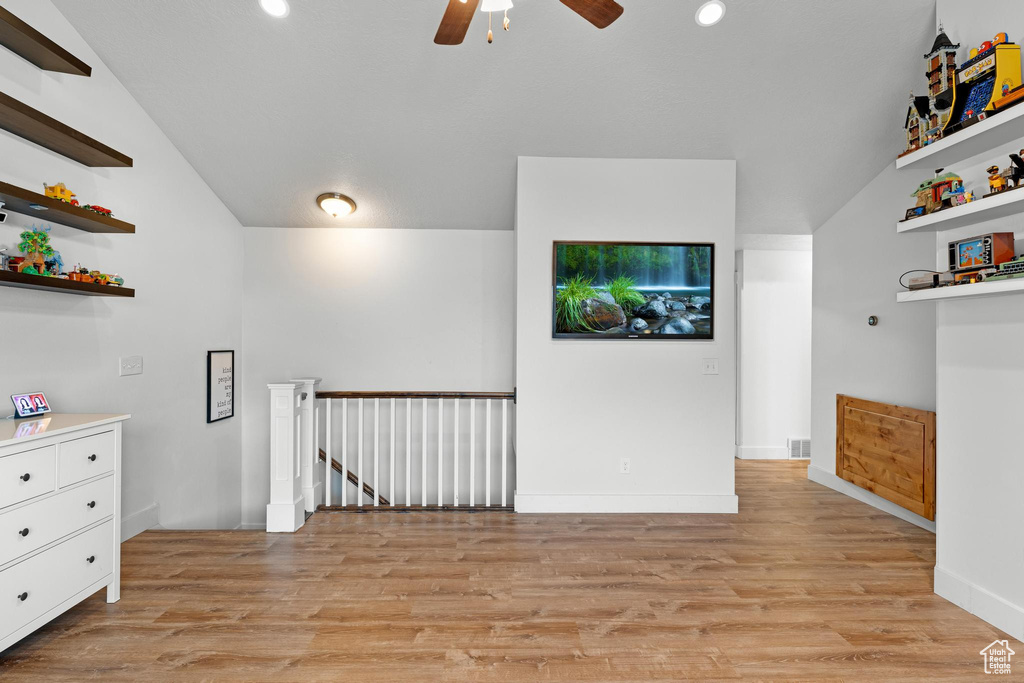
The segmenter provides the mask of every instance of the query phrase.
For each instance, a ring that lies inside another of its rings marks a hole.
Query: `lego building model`
[[[905,125],[908,146],[901,156],[908,154],[984,119],[988,116],[1024,99],[1022,83],[1020,46],[1009,42],[1007,34],[1001,33],[971,51],[969,59],[957,69],[957,52],[961,45],[952,43],[941,27],[930,52],[925,56],[929,89],[928,96],[916,96],[911,93]]]

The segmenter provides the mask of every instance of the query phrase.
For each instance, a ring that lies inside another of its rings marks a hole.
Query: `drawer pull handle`
[[[28,536],[30,532],[29,528],[25,528],[18,532],[22,537],[26,537]]]
[[[96,557],[94,555],[89,557],[85,560],[90,564],[91,564],[95,562]]]
[[[87,507],[91,508],[95,508],[96,504],[96,501],[92,501],[88,503],[87,502]]]
[[[20,601],[24,602],[28,597],[28,592],[23,592],[17,596]]]
[[[25,473],[19,478],[24,482],[28,482],[31,478],[31,474],[29,473]]]
[[[95,454],[91,454],[93,455],[88,456],[88,460],[95,462],[97,458],[97,455]]]

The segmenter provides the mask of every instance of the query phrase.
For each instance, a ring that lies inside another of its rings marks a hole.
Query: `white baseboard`
[[[126,541],[141,533],[158,525],[159,521],[159,505],[155,503],[143,509],[127,516],[123,516],[121,522],[121,542]]]
[[[737,449],[737,458],[747,460],[790,460],[789,451],[786,447],[757,447],[739,446]]]
[[[885,499],[855,485],[831,473],[812,464],[808,468],[808,479],[843,494],[853,498],[933,533],[936,529],[935,522],[928,520]]]
[[[1024,641],[1024,608],[1009,602],[985,589],[951,572],[936,566],[934,572],[934,592],[938,595],[1021,641]]]
[[[572,513],[581,514],[626,513],[738,513],[738,497],[733,495],[641,494],[533,494],[517,492],[515,496],[515,512],[520,513]]]

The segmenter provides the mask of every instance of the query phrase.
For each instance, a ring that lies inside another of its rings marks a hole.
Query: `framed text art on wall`
[[[233,417],[234,413],[233,381],[234,367],[234,350],[220,350],[218,351],[208,351],[207,362],[207,424]]]

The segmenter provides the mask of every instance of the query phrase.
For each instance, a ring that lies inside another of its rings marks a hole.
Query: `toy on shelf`
[[[21,241],[18,246],[19,251],[25,254],[25,258],[18,264],[18,272],[32,274],[47,274],[46,261],[53,256],[55,252],[49,241],[48,229],[34,229],[25,231],[20,234]]]
[[[907,136],[907,146],[902,156],[918,150],[940,139],[985,119],[989,115],[1024,102],[1024,82],[1022,78],[1020,46],[1010,43],[1006,33],[999,33],[994,38],[971,50],[969,59],[957,68],[957,55],[960,44],[953,44],[940,25],[939,33],[925,59],[929,90],[927,95],[916,96],[911,92],[904,128]]]
[[[77,207],[79,204],[75,194],[68,189],[64,183],[58,183],[52,186],[44,184],[44,193],[46,197],[52,198],[72,205]]]
[[[82,207],[83,209],[91,211],[104,216],[111,217],[112,215],[112,211],[103,207],[96,205],[88,205],[88,204]]]
[[[956,75],[950,118],[942,130],[944,135],[954,133],[982,120],[995,110],[995,102],[1022,85],[1021,60],[1020,46],[1010,43],[1005,33],[1000,33],[990,42],[983,43],[977,52],[961,66]]]
[[[936,177],[921,183],[911,196],[917,198],[917,205],[907,211],[904,221],[933,213],[938,211],[967,203],[966,195],[962,178],[954,173],[943,173],[944,168],[935,170]]]
[[[1007,182],[1003,173],[998,165],[994,165],[986,169],[989,174],[989,183],[990,193],[983,197],[990,197],[1005,191],[1007,187]]]
[[[4,248],[0,250],[0,271],[7,271],[9,268],[9,256],[5,253],[8,249]]]
[[[1008,232],[982,235],[948,243],[948,257],[949,269],[953,276],[954,282],[960,282],[974,278],[983,271],[993,269],[1014,258],[1014,233]]]
[[[115,286],[118,287],[123,286],[125,280],[115,273],[113,276],[109,276],[108,284],[111,286]]]

